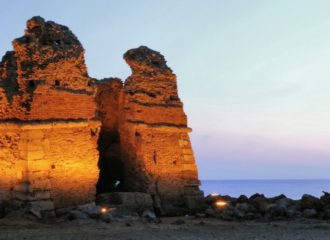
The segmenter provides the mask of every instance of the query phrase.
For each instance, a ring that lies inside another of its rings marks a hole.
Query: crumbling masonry
[[[67,27],[34,16],[27,23],[27,28],[24,36],[13,41],[14,50],[6,53],[0,64],[0,201],[8,201],[19,207],[31,208],[44,212],[94,201],[95,195],[108,192],[141,192],[150,194],[156,206],[166,215],[194,209],[202,197],[193,153],[188,134],[191,130],[187,126],[187,118],[177,92],[176,77],[161,54],[145,47],[129,50],[123,55],[132,70],[131,76],[123,83],[118,79],[95,80],[89,77],[84,59],[84,50],[77,38]]]

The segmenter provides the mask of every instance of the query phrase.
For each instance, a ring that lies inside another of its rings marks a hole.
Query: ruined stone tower
[[[93,201],[96,194],[111,192],[143,192],[151,195],[155,206],[164,214],[177,214],[197,207],[203,195],[199,188],[196,164],[188,134],[191,130],[187,125],[187,118],[183,110],[183,105],[178,96],[176,78],[161,54],[146,47],[141,47],[127,51],[123,57],[132,69],[132,75],[123,83],[118,79],[109,78],[99,81],[91,79],[88,75],[84,60],[84,51],[79,41],[68,28],[50,21],[45,21],[40,17],[34,17],[27,22],[27,28],[24,36],[13,41],[14,51],[5,53],[0,66],[0,200],[10,200],[19,206],[30,207],[43,211],[47,211]]]
[[[97,101],[102,123],[101,139],[106,139],[105,144],[101,143],[101,149],[100,153],[110,170],[112,166],[119,169],[114,175],[104,173],[109,179],[104,179],[105,183],[110,186],[109,182],[118,180],[120,189],[128,191],[145,192],[150,193],[162,211],[167,214],[174,214],[189,208],[195,208],[203,195],[199,188],[199,183],[195,161],[188,133],[192,130],[187,127],[187,118],[183,110],[183,105],[178,96],[176,77],[166,63],[165,59],[161,54],[143,46],[128,51],[124,54],[124,58],[132,70],[132,74],[123,84],[117,79],[104,80],[99,84]]]
[[[18,206],[29,206],[41,211],[52,211],[54,207],[59,208],[82,203],[93,200],[95,195],[95,183],[98,177],[97,160],[98,162],[97,142],[99,122],[94,120],[96,109],[94,97],[95,90],[92,81],[88,76],[84,60],[84,51],[80,43],[67,27],[49,21],[45,22],[41,17],[35,17],[27,22],[27,28],[24,36],[13,41],[14,51],[9,52],[3,57],[0,67],[0,172],[0,199],[12,199]]]

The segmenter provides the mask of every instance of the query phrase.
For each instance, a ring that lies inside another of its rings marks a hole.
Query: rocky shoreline
[[[257,193],[249,197],[242,195],[236,198],[225,195],[212,194],[205,197],[205,210],[176,217],[194,217],[202,220],[208,218],[217,219],[227,221],[245,221],[254,220],[267,222],[272,221],[305,219],[326,220],[330,220],[330,193],[324,192],[324,194],[319,198],[306,194],[302,196],[300,200],[294,200],[287,197],[283,194],[275,197],[268,198],[263,195]],[[134,221],[139,221],[153,223],[161,223],[161,219],[168,216],[159,215],[155,213],[150,204],[140,203],[136,205],[132,201],[123,205],[110,206],[108,205],[98,205],[94,202],[72,208],[59,210],[55,214],[42,214],[34,209],[14,209],[8,204],[4,203],[0,204],[0,219],[16,219],[43,220],[49,220],[55,222],[61,221],[61,222],[77,220],[81,222],[100,221],[107,223],[114,222],[125,222],[129,225]],[[179,225],[185,222],[180,221],[173,223]]]
[[[325,192],[320,198],[311,195],[305,194],[298,200],[294,200],[287,197],[283,194],[275,197],[268,198],[263,195],[257,193],[249,197],[242,195],[237,198],[213,194],[206,196],[206,202],[208,207],[205,211],[205,216],[218,218],[224,220],[270,220],[284,220],[305,218],[309,219],[330,220],[330,193]]]
[[[323,197],[317,198],[306,194],[300,200],[293,200],[282,195],[271,198],[267,198],[261,194],[255,194],[250,197],[242,196],[236,198],[219,195],[210,195],[205,198],[205,209],[198,212],[174,217],[158,216],[151,209],[134,206],[103,206],[92,203],[81,205],[75,208],[57,211],[55,215],[41,215],[33,209],[27,210],[13,210],[8,206],[0,205],[0,240],[15,239],[38,240],[48,239],[53,240],[70,239],[74,240],[78,239],[93,240],[109,239],[142,240],[146,239],[155,240],[171,239],[176,240],[258,240],[262,239],[273,240],[322,240],[329,239],[330,229],[329,209],[330,205],[330,193],[324,193]]]

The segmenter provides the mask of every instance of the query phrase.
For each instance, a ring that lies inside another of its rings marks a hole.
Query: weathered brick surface
[[[10,191],[16,181],[17,175],[16,167],[16,163],[18,156],[18,150],[19,134],[17,131],[5,128],[6,129],[0,128],[0,171],[1,175],[0,182],[0,200],[2,199],[6,200],[10,200]]]
[[[179,214],[198,201],[202,195],[200,190],[196,165],[188,134],[191,130],[187,125],[187,117],[183,110],[183,105],[178,96],[176,77],[161,54],[146,47],[129,50],[123,55],[132,70],[131,76],[123,83],[118,79],[93,80],[88,75],[84,59],[84,50],[76,36],[66,27],[38,17],[34,17],[28,21],[24,36],[13,41],[13,51],[7,52],[0,63],[0,200],[11,199],[19,205],[46,211],[92,201],[97,193],[117,191],[127,191],[147,193],[152,196],[154,206],[166,214]]]
[[[199,191],[199,183],[195,161],[188,134],[190,130],[187,126],[187,118],[183,110],[183,105],[178,96],[176,78],[172,71],[166,64],[164,57],[159,53],[144,47],[130,50],[123,56],[132,69],[132,74],[125,82],[123,86],[112,80],[106,80],[98,86],[97,102],[103,129],[113,129],[118,136],[120,148],[120,160],[124,167],[124,177],[122,181],[114,175],[114,179],[121,181],[120,190],[151,193],[155,202],[164,214],[179,214],[186,210],[186,200],[192,201],[201,199],[203,193]],[[112,150],[111,134],[104,130],[100,134],[109,137],[109,145],[101,149],[100,155]],[[110,169],[112,164],[112,157],[118,159],[118,156],[109,156],[102,160],[110,165]]]
[[[49,149],[46,152],[44,159],[50,163],[50,171],[51,195],[54,200],[56,207],[63,207],[75,205],[93,201],[95,198],[95,188],[97,181],[99,171],[97,165],[98,156],[97,143],[99,123],[95,121],[94,125],[81,126],[76,128],[73,123],[71,127],[59,128],[56,130],[50,131],[47,135]],[[68,147],[63,146],[69,146],[69,152]]]
[[[71,93],[71,92],[63,90],[59,90],[55,91],[44,86],[39,86],[35,91],[33,99],[31,106],[30,114],[36,119],[44,120],[51,119],[87,119],[91,119],[95,117],[95,110],[96,112],[94,96],[92,95]]]
[[[1,145],[3,145],[0,152],[1,188],[7,195],[5,199],[9,198],[8,194],[10,193],[14,199],[22,201],[52,200],[56,208],[71,206],[95,200],[95,185],[97,181],[98,175],[97,161],[98,157],[97,144],[97,133],[99,126],[98,121],[88,122],[83,121],[81,122],[45,123],[41,124],[0,124]]]
[[[92,120],[96,118],[95,87],[94,81],[88,76],[84,58],[84,50],[79,41],[68,28],[50,21],[46,21],[40,17],[34,17],[28,21],[24,36],[13,40],[13,51],[7,52],[0,63],[0,200],[12,198],[16,204],[47,211],[53,207],[58,208],[89,202],[95,198],[95,187],[98,177],[98,169],[97,165],[98,157],[97,145],[99,122]]]
[[[46,21],[40,17],[34,17],[27,22],[27,28],[23,37],[15,39],[13,42],[14,51],[7,52],[0,63],[0,119],[42,120],[47,119],[91,119],[95,117],[96,107],[94,97],[95,91],[94,82],[88,75],[84,59],[84,50],[77,38],[68,28],[50,21]]]

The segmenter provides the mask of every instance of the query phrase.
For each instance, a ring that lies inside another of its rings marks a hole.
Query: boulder
[[[98,205],[116,209],[115,214],[120,215],[130,215],[133,213],[137,213],[141,215],[144,211],[149,211],[153,212],[153,201],[151,195],[149,194],[137,192],[113,192],[111,193],[104,193],[97,196],[97,203]]]
[[[313,218],[317,217],[317,211],[314,209],[305,209],[303,212],[303,216],[306,218]]]
[[[148,221],[149,222],[156,222],[157,216],[156,218],[156,214],[152,211],[148,210],[145,210],[142,214],[141,216],[146,218]]]
[[[303,195],[300,201],[300,206],[301,210],[310,209],[315,209],[317,211],[321,211],[324,207],[324,206],[323,202],[319,199],[311,195],[306,194],[304,195]]]
[[[27,211],[39,219],[43,218],[42,217],[42,216],[41,212],[34,209],[29,209],[31,210]]]
[[[252,201],[257,198],[261,198],[265,199],[267,198],[263,195],[265,194],[254,193],[256,194],[251,195],[249,199],[251,201]]]
[[[239,209],[235,208],[233,212],[233,217],[237,219],[244,219],[246,215],[246,212]]]
[[[240,203],[236,204],[236,209],[244,213],[253,212],[255,212],[256,209],[255,208],[253,205],[246,203]]]
[[[330,193],[323,191],[324,194],[320,197],[320,199],[322,202],[324,204],[328,206],[330,206]]]
[[[265,213],[266,209],[267,206],[269,202],[267,198],[262,194],[254,194],[254,195],[250,197],[249,202],[254,206],[257,211],[261,213]]]
[[[215,209],[211,208],[209,208],[205,210],[205,213],[206,217],[216,217],[217,213]]]
[[[92,218],[96,218],[100,216],[101,215],[101,211],[100,206],[95,205],[95,204],[93,201],[92,203],[88,203],[83,205],[79,205],[76,209],[86,214]]]
[[[114,217],[112,212],[106,212],[108,213],[101,214],[100,219],[104,222],[109,223],[114,221]]]
[[[283,198],[279,198],[279,199],[275,201],[275,204],[279,207],[283,208],[287,208],[293,204],[295,202],[292,199],[288,198],[283,195],[284,196]]]
[[[218,212],[217,217],[217,218],[228,221],[231,221],[235,219],[235,212],[234,214],[235,210],[232,208],[228,208],[224,209]]]
[[[206,196],[205,201],[207,204],[212,205],[213,205],[213,204],[219,197],[219,195],[210,194]]]
[[[68,216],[69,220],[82,220],[87,219],[90,217],[87,214],[81,211],[77,210],[74,210],[70,211]]]
[[[248,197],[244,195],[240,195],[237,199],[237,203],[244,203],[248,202],[249,198]]]
[[[269,198],[268,197],[269,202],[273,203],[281,199],[283,199],[287,198],[284,194],[280,194],[280,195]]]
[[[330,208],[328,208],[324,210],[322,218],[323,216],[323,219],[330,220]]]
[[[268,204],[266,208],[265,217],[267,219],[277,219],[275,220],[286,218],[288,216],[287,209],[286,207],[278,205],[274,203],[270,203],[272,204]]]
[[[55,213],[56,217],[61,217],[67,214],[71,211],[74,210],[74,207],[64,207],[66,208],[61,208],[55,209]]]
[[[296,207],[291,207],[287,209],[286,212],[286,216],[289,218],[293,218],[300,217],[300,214],[302,214],[298,211],[297,211]]]

